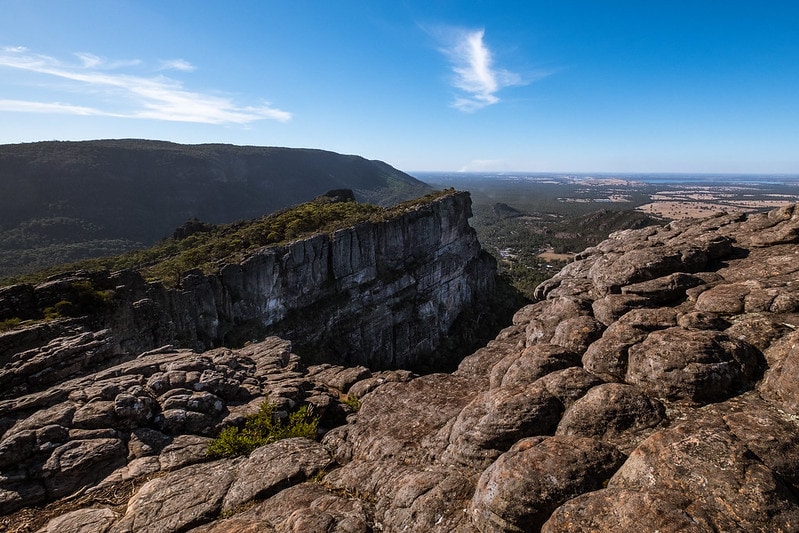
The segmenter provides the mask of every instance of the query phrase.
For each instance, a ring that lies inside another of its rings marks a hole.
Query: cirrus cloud
[[[452,85],[461,92],[453,99],[452,107],[465,112],[473,112],[501,101],[497,94],[503,88],[526,83],[519,74],[495,66],[492,54],[484,41],[485,29],[471,30],[459,28],[449,28],[443,40],[445,44],[440,50],[450,61],[453,74]]]
[[[181,81],[162,75],[145,75],[128,72],[129,68],[141,66],[142,62],[138,60],[108,62],[99,56],[86,52],[77,53],[78,63],[63,61],[49,56],[33,53],[24,47],[8,47],[0,49],[0,68],[11,69],[37,75],[44,79],[44,83],[37,80],[37,88],[53,93],[55,101],[42,101],[15,99],[0,99],[0,110],[9,111],[87,115],[213,124],[246,124],[266,119],[284,122],[291,119],[291,113],[273,107],[267,102],[261,102],[256,105],[240,105],[227,96],[186,89]],[[195,67],[185,60],[178,59],[162,62],[159,70],[193,71]],[[92,105],[76,102],[62,103],[68,94],[77,99],[78,94],[92,94]]]

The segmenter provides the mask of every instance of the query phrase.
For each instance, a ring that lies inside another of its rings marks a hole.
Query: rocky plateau
[[[36,332],[45,343],[4,334],[3,370],[16,369],[22,385],[0,403],[0,530],[54,532],[237,532],[500,531],[589,532],[602,531],[791,532],[799,529],[799,205],[759,214],[716,216],[615,233],[537,288],[538,301],[521,309],[493,341],[463,359],[455,372],[418,375],[401,368],[304,363],[289,341],[273,336],[238,348],[182,349],[155,346],[127,358],[119,349],[95,368],[94,357],[115,333],[85,329],[57,338]],[[239,424],[266,399],[285,412],[308,403],[320,417],[319,439],[285,439],[259,448],[246,457],[209,460],[206,446],[223,426]],[[68,350],[72,367],[66,379],[35,383],[19,369],[34,356],[42,358],[30,371],[46,369],[48,354]]]

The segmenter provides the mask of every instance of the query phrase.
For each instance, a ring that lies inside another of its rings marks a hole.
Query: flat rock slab
[[[331,466],[333,462],[329,451],[317,442],[302,438],[291,438],[261,447],[252,452],[249,457],[237,466],[235,478],[222,502],[222,512],[228,512],[252,500],[270,495],[286,487],[309,478]]]

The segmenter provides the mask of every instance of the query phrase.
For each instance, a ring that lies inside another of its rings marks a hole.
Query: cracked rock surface
[[[286,341],[270,338],[238,350],[161,351],[0,403],[0,520],[19,531],[191,531],[195,532],[306,531],[586,532],[605,531],[798,531],[799,519],[799,205],[760,214],[723,216],[615,233],[538,288],[538,301],[518,311],[512,324],[481,349],[466,357],[455,372],[418,376],[402,370],[372,372],[364,367],[304,366]],[[208,441],[221,428],[255,411],[266,398],[285,410],[310,401],[322,416],[320,440],[292,439],[260,447],[248,457],[211,460],[204,455]],[[35,522],[29,509],[38,505],[47,510],[47,520]],[[359,411],[341,400],[346,394],[359,398]]]

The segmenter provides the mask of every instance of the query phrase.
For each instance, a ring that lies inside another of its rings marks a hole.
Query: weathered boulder
[[[484,470],[477,484],[469,510],[472,521],[480,532],[527,531],[537,531],[555,509],[563,503],[580,494],[601,488],[624,460],[624,456],[614,447],[590,438],[561,435],[552,437],[536,437],[521,440]]]
[[[731,434],[723,422],[713,417],[703,417],[653,434],[629,455],[627,460],[610,480],[608,487],[659,493],[666,500],[673,494],[678,495],[675,502],[684,505],[686,497],[690,503],[683,508],[688,515],[702,517],[717,531],[792,531],[799,523],[799,503],[783,480],[756,458],[744,444]],[[653,525],[640,524],[647,529]]]
[[[676,493],[666,495],[635,489],[606,488],[598,491],[586,493],[572,499],[556,509],[541,529],[542,533],[593,533],[601,531],[657,531],[663,533],[708,533],[717,531],[701,512],[691,515],[684,510],[691,504],[690,497]]]
[[[222,508],[223,500],[235,478],[234,472],[240,460],[222,460],[216,462],[189,466],[154,479],[143,486],[129,502],[125,516],[108,531],[115,533],[149,531],[181,531],[206,522],[212,517],[218,516]]]
[[[522,438],[553,433],[563,409],[562,405],[540,380],[527,386],[493,389],[477,395],[458,415],[453,424],[449,433],[449,445],[443,457],[448,460],[470,466],[485,468],[516,442]]]
[[[644,341],[630,348],[626,381],[654,396],[670,399],[682,399],[697,402],[721,400],[751,388],[760,376],[762,356],[754,347],[730,337],[724,333],[705,330],[692,330],[676,327],[650,333]]]
[[[651,399],[638,388],[631,385],[615,383],[609,383],[595,386],[569,407],[561,419],[556,431],[556,435],[573,435],[594,438],[613,445],[625,453],[629,453],[647,436],[666,419],[665,409],[661,402]]]
[[[280,441],[257,449],[244,461],[238,464],[235,479],[230,486],[222,503],[222,512],[229,512],[250,501],[267,496],[303,479],[307,479],[331,466],[333,462],[329,452],[322,445],[304,438],[294,438]]]

